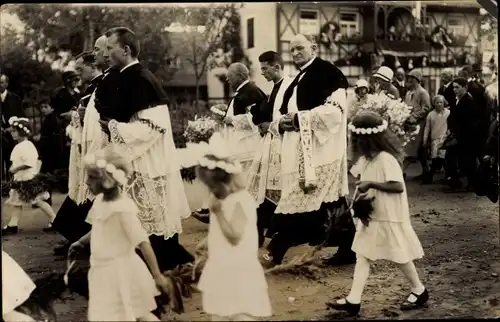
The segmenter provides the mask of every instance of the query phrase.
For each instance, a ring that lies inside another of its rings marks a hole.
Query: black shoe
[[[59,246],[54,248],[54,255],[59,256],[66,256],[68,253],[69,248],[71,244],[69,242],[61,246]]]
[[[347,313],[350,317],[358,316],[358,315],[360,311],[360,304],[353,304],[349,302],[346,298],[342,299],[339,300],[345,300],[345,303],[338,303],[338,299],[332,302],[326,302],[327,309],[333,309],[339,311],[343,311]]]
[[[55,228],[52,225],[44,228],[43,227],[43,232],[50,233],[56,232]]]
[[[269,254],[265,254],[262,256],[260,261],[262,265],[265,269],[268,269],[281,264],[273,259],[273,257]]]
[[[414,293],[410,293],[412,294],[416,297],[416,301],[415,302],[411,302],[406,299],[401,305],[401,310],[405,311],[417,309],[422,307],[425,305],[429,298],[429,294],[426,288],[423,293],[419,295],[418,295]]]
[[[337,252],[332,256],[328,258],[325,258],[323,262],[325,265],[332,266],[341,266],[355,264],[356,262],[356,258],[355,254],[348,254],[350,255],[344,254],[340,254]]]
[[[210,213],[209,209],[199,209],[199,210],[192,212],[192,216],[202,223],[209,224],[210,222],[210,217],[209,213]]]
[[[18,226],[5,226],[2,230],[2,235],[15,234],[19,233],[18,232]]]

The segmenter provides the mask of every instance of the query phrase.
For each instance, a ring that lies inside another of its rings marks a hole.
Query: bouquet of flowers
[[[413,108],[402,101],[393,99],[382,92],[377,94],[368,94],[366,99],[353,105],[349,113],[351,118],[361,111],[367,110],[375,112],[384,118],[388,123],[388,128],[400,137],[404,146],[414,139],[420,130],[420,125],[410,125],[408,121],[410,118]]]
[[[218,129],[220,125],[216,121],[209,117],[198,117],[196,115],[194,121],[189,121],[186,129],[184,133],[184,137],[191,143],[208,142],[210,138]]]

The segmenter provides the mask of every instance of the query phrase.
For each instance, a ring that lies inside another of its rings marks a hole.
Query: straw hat
[[[391,82],[393,78],[394,74],[394,72],[390,68],[386,66],[381,66],[373,76],[388,82]]]
[[[369,88],[369,85],[367,81],[363,79],[361,79],[356,82],[355,86],[356,90],[358,88],[364,87]]]

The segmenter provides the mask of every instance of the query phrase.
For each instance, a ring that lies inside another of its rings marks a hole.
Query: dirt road
[[[443,194],[439,185],[421,186],[411,181],[407,183],[414,227],[423,245],[426,256],[416,264],[431,297],[428,308],[408,313],[399,311],[399,304],[409,293],[409,287],[404,278],[393,264],[386,262],[377,262],[374,266],[364,293],[361,312],[361,319],[470,318],[500,317],[500,261],[498,205],[491,204],[487,199],[477,197],[471,194]],[[331,298],[348,294],[352,278],[354,265],[346,267],[325,269],[325,277],[319,281],[312,281],[302,277],[286,275],[269,276],[268,280],[274,312],[273,320],[321,320],[327,318],[324,302]],[[36,210],[27,210],[21,222],[21,229],[18,235],[3,237],[3,247],[28,273],[33,279],[51,271],[64,272],[65,262],[54,257],[51,250],[63,239],[55,234],[42,233],[42,229],[46,223],[45,216]],[[56,305],[60,321],[83,321],[86,317],[86,302],[80,296]],[[191,251],[206,232],[207,227],[190,217],[185,223],[185,232],[181,237],[181,243]],[[200,295],[196,294],[186,302],[187,313],[180,315],[170,314],[164,320],[210,320],[202,311]],[[2,225],[9,219],[9,207],[2,207]],[[54,196],[54,206],[56,210],[61,204],[64,196]],[[308,246],[301,246],[290,251],[290,256],[304,251]],[[288,301],[290,297],[296,298],[293,302]],[[326,252],[335,251],[329,248]]]

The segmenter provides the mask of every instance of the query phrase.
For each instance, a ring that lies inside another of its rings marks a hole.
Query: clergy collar
[[[305,64],[301,67],[299,69],[301,72],[305,70],[307,68],[312,64],[316,57],[314,57],[311,59]]]
[[[139,63],[138,59],[133,60],[131,63],[128,64],[119,71],[122,72],[129,67]]]
[[[473,77],[469,77],[467,81],[468,82],[474,81],[474,78]]]
[[[242,87],[248,83],[249,83],[249,80],[247,80],[245,81],[239,85],[235,92],[238,92]]]
[[[90,80],[90,83],[93,83],[96,79],[102,75],[102,73],[101,73],[97,75]]]
[[[443,85],[445,86],[443,87],[448,88],[449,86],[452,82],[449,82]]]
[[[275,85],[278,84],[284,80],[284,77],[281,77],[281,79],[275,83],[274,82]]]

